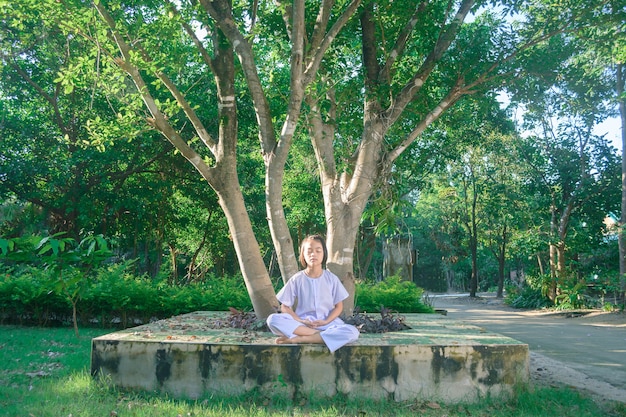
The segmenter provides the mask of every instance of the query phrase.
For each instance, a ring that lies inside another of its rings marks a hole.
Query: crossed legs
[[[289,344],[310,343],[314,343],[319,344],[324,343],[319,330],[313,329],[306,326],[298,326],[294,331],[295,336],[291,338],[284,336],[285,335],[276,338],[275,343],[280,344]]]

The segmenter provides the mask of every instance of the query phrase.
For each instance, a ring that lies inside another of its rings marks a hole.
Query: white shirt
[[[294,312],[303,320],[325,320],[333,309],[337,303],[346,299],[349,295],[337,276],[328,270],[323,270],[322,276],[315,278],[311,278],[306,275],[304,271],[300,271],[290,278],[286,285],[281,289],[277,295],[277,299],[283,304],[292,308],[296,305]]]

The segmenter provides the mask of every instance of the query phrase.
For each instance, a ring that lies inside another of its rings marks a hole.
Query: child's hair
[[[322,265],[326,264],[328,256],[328,253],[326,245],[325,240],[322,236],[318,234],[313,234],[315,235],[310,235],[303,239],[300,245],[299,261],[302,267],[306,269],[307,265],[306,260],[304,255],[303,250],[304,243],[310,240],[315,240],[321,243],[323,250],[323,256]]]

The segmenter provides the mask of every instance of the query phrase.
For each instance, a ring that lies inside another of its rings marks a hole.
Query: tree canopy
[[[41,212],[40,221],[52,232],[64,230],[76,236],[88,229],[121,236],[126,251],[137,237],[154,248],[153,268],[160,269],[163,248],[168,248],[173,274],[179,279],[177,265],[183,255],[190,280],[200,261],[225,265],[230,241],[256,311],[262,317],[272,312],[276,304],[269,266],[275,258],[285,282],[297,269],[294,240],[311,231],[325,232],[329,248],[328,266],[354,295],[355,252],[370,233],[393,232],[395,218],[401,219],[439,173],[456,165],[462,174],[491,160],[495,168],[512,147],[488,149],[486,138],[499,143],[513,134],[511,122],[498,111],[497,93],[509,90],[514,104],[526,106],[529,122],[568,120],[560,132],[543,130],[542,137],[559,142],[554,147],[520,139],[532,148],[522,154],[530,165],[547,155],[563,157],[577,143],[576,155],[586,168],[577,170],[588,186],[602,182],[609,191],[615,175],[616,154],[589,132],[613,108],[610,64],[592,65],[591,56],[606,57],[613,49],[595,51],[584,39],[609,32],[622,40],[625,6],[621,0],[484,2],[475,0],[419,2],[407,1],[302,1],[250,4],[225,0],[165,2],[112,0],[91,2],[46,0],[37,2],[24,0],[13,4],[1,3],[3,32],[0,92],[3,131],[0,196],[6,204],[26,204]],[[478,262],[480,241],[478,220],[493,234],[504,225],[494,222],[503,203],[493,195],[511,191],[501,171],[484,173],[486,191],[478,190],[478,176],[471,176],[474,192],[462,194],[477,203],[479,194],[485,194],[485,207],[474,206],[474,221],[464,223],[474,264]],[[544,165],[553,190],[579,180],[547,172],[557,166]],[[13,222],[4,222],[3,232],[22,233]],[[599,213],[616,207],[612,200],[597,207]],[[210,260],[210,253],[222,252],[222,261]],[[479,278],[474,276],[470,290],[476,292]],[[527,170],[528,184],[539,174]],[[219,234],[206,233],[218,224]],[[581,201],[597,201],[590,195]]]

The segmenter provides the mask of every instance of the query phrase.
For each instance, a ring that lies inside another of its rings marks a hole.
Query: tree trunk
[[[197,271],[198,267],[197,262],[198,257],[203,249],[209,236],[211,219],[214,211],[210,211],[208,215],[206,223],[204,227],[204,231],[202,239],[198,246],[195,250],[193,254],[190,262],[187,268],[187,274],[185,279],[186,283],[195,282],[200,281],[200,276],[198,276]]]
[[[320,178],[324,202],[325,217],[327,221],[326,241],[328,250],[327,268],[338,276],[350,294],[349,298],[344,301],[344,315],[348,316],[352,315],[354,308],[355,282],[354,271],[354,251],[362,213],[372,191],[373,182],[376,177],[377,158],[380,153],[380,139],[377,143],[369,138],[374,137],[382,138],[382,123],[373,120],[368,125],[371,130],[378,129],[378,134],[372,134],[368,131],[363,133],[362,150],[357,157],[352,176],[338,172],[333,151],[334,125],[323,123],[315,97],[308,96],[308,101],[311,108],[310,122],[309,126],[313,145],[317,161],[320,168]],[[331,108],[330,113],[332,118],[335,109]],[[332,102],[332,89],[329,93]]]
[[[563,238],[559,238],[557,243],[550,243],[550,255],[551,279],[547,294],[549,299],[554,303],[559,294],[558,285],[564,282],[567,272],[565,236]]]
[[[473,166],[471,170],[472,174],[471,180],[472,182],[472,202],[470,215],[471,217],[470,243],[471,257],[472,271],[470,285],[470,297],[476,297],[478,288],[478,228],[477,220],[478,188],[476,183],[477,179],[474,173]]]
[[[361,139],[357,144],[347,169],[338,169],[333,148],[335,131],[336,105],[332,83],[328,83],[326,124],[322,119],[316,91],[306,97],[310,110],[309,128],[312,142],[319,168],[327,223],[327,242],[329,253],[328,268],[340,278],[350,293],[354,295],[354,252],[360,220],[374,187],[380,176],[391,172],[395,161],[420,135],[466,92],[462,90],[463,78],[459,78],[447,95],[420,120],[410,134],[393,149],[383,151],[382,145],[388,130],[397,121],[423,85],[450,46],[464,19],[471,9],[472,0],[464,0],[451,24],[443,24],[442,32],[427,58],[397,95],[390,101],[385,88],[379,88],[390,84],[391,69],[396,62],[396,57],[403,53],[409,36],[424,12],[424,8],[418,6],[414,11],[413,17],[398,37],[396,45],[385,61],[378,56],[380,47],[376,38],[378,30],[373,3],[368,3],[361,14],[362,50],[365,95]],[[352,314],[354,306],[352,297],[344,302],[344,314]],[[383,108],[382,102],[391,103],[388,108]]]
[[[213,67],[218,87],[218,95],[220,99],[219,114],[219,134],[220,140],[218,146],[223,146],[223,152],[217,152],[218,161],[215,165],[213,175],[206,175],[207,179],[218,195],[220,204],[225,214],[242,274],[255,312],[258,318],[265,319],[272,313],[276,312],[278,305],[272,283],[264,263],[258,243],[254,234],[251,222],[247,212],[237,172],[237,108],[235,99],[236,95],[234,84],[234,52],[223,33],[218,31],[220,41],[216,46],[217,50],[213,62]],[[198,163],[194,158],[191,163]]]
[[[266,268],[247,212],[237,174],[237,117],[236,94],[234,82],[235,72],[233,47],[222,31],[217,30],[213,58],[205,50],[203,56],[213,71],[217,87],[218,107],[218,141],[211,136],[183,94],[166,74],[156,70],[152,75],[167,88],[194,127],[195,132],[204,144],[211,152],[215,161],[214,166],[210,167],[205,160],[176,129],[162,111],[157,100],[150,93],[151,89],[144,79],[141,70],[134,64],[136,56],[143,56],[142,51],[136,54],[134,49],[136,45],[128,43],[123,34],[117,31],[117,24],[101,2],[94,4],[103,19],[110,26],[111,35],[119,47],[121,56],[114,61],[129,75],[137,88],[151,117],[146,119],[149,124],[164,135],[171,144],[186,158],[211,186],[219,197],[219,203],[225,214],[243,277],[257,317],[264,319],[276,310],[278,304],[270,278]],[[230,4],[227,0],[215,5],[230,11]]]
[[[300,114],[304,93],[303,72],[305,28],[305,15],[304,0],[292,1],[291,14],[291,27],[289,32],[292,45],[290,64],[290,94],[286,117],[280,136],[280,140],[276,143],[273,130],[260,129],[260,133],[266,132],[265,137],[261,137],[266,168],[266,210],[268,223],[283,281],[284,284],[300,269],[294,249],[294,243],[285,216],[283,205],[283,182],[285,165],[296,127]],[[269,114],[269,107],[262,111]],[[263,99],[263,104],[268,104]],[[262,100],[256,99],[257,103]]]
[[[353,250],[355,245],[356,233],[344,231],[338,231],[330,226],[327,230],[327,244],[329,255],[327,263],[327,268],[339,277],[342,283],[350,295],[344,302],[343,316],[352,316],[355,306],[355,296],[356,284],[353,271],[354,267],[353,262]],[[348,235],[352,235],[351,239]]]
[[[565,278],[567,273],[565,243],[562,239],[556,246],[557,250],[557,276],[559,284]]]
[[[252,43],[248,42],[249,36],[244,36],[233,22],[231,0],[200,0],[203,7],[215,20],[236,49],[255,107],[263,155],[266,166],[266,211],[269,226],[283,280],[285,283],[299,268],[294,249],[294,244],[286,221],[282,203],[282,189],[285,164],[300,114],[305,90],[315,78],[323,57],[332,41],[358,8],[361,0],[353,0],[343,8],[339,16],[332,22],[330,11],[334,5],[332,0],[321,1],[315,25],[311,33],[307,33],[306,20],[307,9],[304,0],[294,0],[282,11],[287,33],[291,42],[289,100],[279,140],[277,141],[273,119],[278,118],[272,113],[264,93],[253,54]]]
[[[503,298],[504,283],[505,261],[503,256],[501,256],[498,262],[498,278],[497,291],[496,298]]]
[[[283,185],[284,169],[287,150],[284,150],[284,158],[278,158],[274,155],[266,159],[266,206],[267,220],[283,282],[284,284],[299,270],[298,259],[294,248],[294,244],[285,216],[283,206]]]
[[[76,299],[71,299],[72,307],[72,318],[75,335],[78,339],[80,337],[79,332],[79,330],[77,320],[77,306],[78,300]]]
[[[477,250],[478,244],[476,235],[472,234],[470,237],[471,266],[472,270],[471,272],[470,287],[470,297],[476,297],[478,288],[478,266],[477,257],[478,259]]]
[[[378,76],[381,72],[377,62],[375,40],[375,27],[370,13],[366,9],[361,18],[363,33],[363,57],[366,74],[366,91],[361,139],[350,161],[350,169],[338,171],[333,146],[335,131],[336,103],[332,86],[326,91],[327,99],[330,106],[326,117],[329,122],[323,122],[317,96],[307,95],[307,101],[310,107],[309,128],[312,142],[319,168],[327,223],[327,244],[329,252],[328,268],[338,276],[351,294],[350,298],[344,302],[344,315],[351,315],[354,308],[354,252],[358,230],[363,212],[372,193],[375,183],[382,174],[391,172],[395,159],[431,124],[435,121],[463,95],[456,85],[434,110],[425,117],[402,144],[391,153],[384,155],[382,147],[383,140],[390,126],[389,115],[408,105],[411,100],[407,97],[393,103],[395,108],[383,110],[377,95]],[[432,68],[428,67],[420,75],[426,78]],[[417,85],[421,83],[415,82],[411,85]],[[397,114],[391,118],[398,118]]]
[[[170,242],[168,242],[168,246],[170,253],[171,271],[171,275],[170,282],[176,284],[178,283],[178,274],[179,276],[177,261],[177,250],[174,244]]]
[[[549,286],[547,289],[547,296],[553,303],[556,299],[557,291],[557,287],[558,273],[557,275],[558,253],[557,246],[551,242],[549,245],[549,255],[550,275],[550,279]]]
[[[547,296],[553,303],[556,299],[557,280],[558,278],[557,268],[558,262],[558,251],[556,245],[552,240],[556,239],[558,227],[556,209],[553,202],[551,216],[551,222],[550,224],[551,230],[549,246],[549,257],[550,279],[549,285],[547,289]]]
[[[621,191],[621,214],[618,226],[619,262],[619,268],[621,280],[621,294],[622,304],[626,304],[626,238],[625,234],[626,220],[626,98],[624,98],[624,92],[625,76],[622,63],[617,64],[617,72],[616,76],[617,80],[616,86],[621,123],[622,149],[621,154],[622,158],[621,165],[622,174]]]
[[[258,318],[263,319],[277,311],[278,304],[272,283],[262,258],[260,248],[254,234],[237,178],[236,171],[225,174],[225,178],[232,177],[222,188],[216,189],[219,198],[219,202],[226,216],[241,270],[255,312]]]
[[[507,236],[507,226],[505,222],[502,230],[501,241],[499,246],[498,257],[498,277],[497,298],[503,298],[504,280],[505,266],[506,258]]]
[[[357,271],[356,275],[360,277],[366,277],[373,259],[376,249],[376,236],[372,233],[367,233],[362,226],[361,231],[361,236],[359,237],[359,241],[362,242],[360,246],[356,251],[357,263]]]

